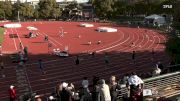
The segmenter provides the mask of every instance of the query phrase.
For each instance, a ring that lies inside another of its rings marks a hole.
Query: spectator
[[[13,85],[11,85],[9,91],[10,101],[15,101],[17,98],[16,94],[16,90]]]
[[[68,84],[64,82],[62,84],[62,91],[60,92],[61,100],[62,101],[72,101],[71,94],[70,93],[67,89]]]
[[[2,77],[5,77],[4,70],[4,63],[1,59],[0,64],[0,69]]]
[[[101,79],[99,82],[99,86],[98,90],[100,94],[100,98],[101,100],[99,101],[111,101],[110,90],[109,91],[109,86],[106,84],[104,79]]]
[[[39,68],[42,74],[45,74],[44,69],[44,67],[41,59],[38,60]]]
[[[154,49],[152,49],[152,62],[154,60],[154,56],[155,54]]]
[[[160,75],[161,71],[160,67],[159,69],[158,66],[157,64],[152,74],[152,76],[155,76]]]
[[[100,101],[98,89],[98,85],[99,77],[93,76],[93,80],[91,81],[93,81],[93,85],[92,96],[92,101]]]
[[[158,64],[158,69],[159,67],[162,71],[164,68],[164,67],[161,62],[158,62],[157,66]]]
[[[89,90],[88,91],[89,82],[88,80],[87,77],[84,77],[82,82],[82,86],[85,90],[86,88],[88,92]]]
[[[127,85],[128,89],[130,92],[130,101],[143,101],[143,94],[142,96],[143,90],[143,83],[144,83],[141,78],[140,78],[136,75],[137,74],[133,72],[128,80],[128,84]]]
[[[67,87],[67,90],[71,91],[69,92],[74,92],[75,90],[74,85],[71,83],[69,83]]]
[[[77,66],[78,64],[79,66],[79,62],[80,64],[79,56],[76,56],[76,62],[75,60]]]
[[[106,52],[105,55],[104,60],[106,64],[109,64],[109,60],[108,55]]]
[[[117,97],[119,93],[120,87],[116,81],[116,77],[115,76],[111,76],[110,81],[109,87],[110,89],[111,101],[117,101]]]
[[[61,89],[62,91],[61,85],[59,82],[56,86],[56,91],[55,89],[57,99],[59,100],[60,99],[60,95]]]
[[[35,101],[42,101],[42,99],[40,95],[36,95],[35,97]]]
[[[129,78],[129,74],[125,74],[123,78],[123,84],[127,84]]]
[[[133,50],[132,57],[133,62],[135,65],[135,56],[136,52],[134,51]]]
[[[99,77],[93,76],[93,86],[94,86],[98,85]]]

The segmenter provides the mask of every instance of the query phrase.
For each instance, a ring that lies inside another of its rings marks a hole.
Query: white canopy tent
[[[162,25],[166,23],[165,18],[161,16],[154,14],[146,17],[145,16],[144,22],[145,20],[145,23],[151,24],[155,24]]]

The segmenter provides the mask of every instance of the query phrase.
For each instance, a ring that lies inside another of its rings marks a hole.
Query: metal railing
[[[156,88],[157,89],[161,89],[165,87],[168,87],[173,84],[180,82],[180,78],[179,80],[180,76],[180,72],[178,70],[177,72],[171,73],[166,74],[154,77],[148,78],[143,80],[145,84],[144,84],[145,86],[144,87],[148,89],[152,89]],[[121,94],[119,96],[121,99],[123,96],[123,95],[127,94],[127,88],[125,87],[124,86],[121,90]]]

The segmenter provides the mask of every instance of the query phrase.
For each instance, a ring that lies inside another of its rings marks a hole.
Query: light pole
[[[20,22],[19,11],[18,12],[18,20],[20,24]]]

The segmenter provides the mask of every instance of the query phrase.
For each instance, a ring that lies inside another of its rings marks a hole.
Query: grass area
[[[2,44],[4,35],[3,36],[4,32],[4,28],[1,28],[0,26],[0,44]]]

